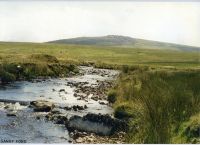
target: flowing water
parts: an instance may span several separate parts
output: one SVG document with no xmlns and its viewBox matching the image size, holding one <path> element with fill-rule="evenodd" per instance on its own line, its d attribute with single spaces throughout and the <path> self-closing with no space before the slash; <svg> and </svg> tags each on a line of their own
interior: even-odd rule
<svg viewBox="0 0 200 145">
<path fill-rule="evenodd" d="M 70 83 L 85 83 L 84 86 L 98 86 L 99 81 L 106 81 L 113 80 L 117 76 L 119 72 L 114 70 L 99 69 L 95 69 L 91 67 L 85 67 L 81 66 L 80 69 L 82 75 L 69 78 L 53 79 L 44 80 L 29 82 L 26 81 L 16 82 L 15 83 L 0 87 L 0 99 L 20 101 L 46 100 L 53 102 L 59 106 L 87 105 L 88 109 L 80 111 L 72 111 L 60 110 L 67 115 L 84 115 L 90 112 L 93 113 L 112 114 L 113 110 L 110 106 L 100 104 L 99 102 L 92 99 L 91 98 L 93 94 L 88 94 L 87 100 L 78 100 L 75 96 L 75 90 L 77 89 L 75 85 L 70 85 Z M 17 103 L 13 105 L 9 105 L 4 103 L 0 103 L 0 136 L 1 142 L 5 141 L 15 141 L 24 140 L 28 143 L 68 143 L 69 139 L 68 131 L 66 129 L 63 125 L 58 125 L 48 121 L 46 121 L 44 117 L 45 113 L 36 113 L 30 108 L 26 106 L 22 106 Z M 16 112 L 17 116 L 7 116 L 9 110 Z M 37 115 L 40 115 L 40 118 L 38 119 Z M 106 103 L 105 99 L 102 101 Z M 63 89 L 66 91 L 61 91 Z M 4 108 L 7 106 L 7 109 Z"/>
</svg>

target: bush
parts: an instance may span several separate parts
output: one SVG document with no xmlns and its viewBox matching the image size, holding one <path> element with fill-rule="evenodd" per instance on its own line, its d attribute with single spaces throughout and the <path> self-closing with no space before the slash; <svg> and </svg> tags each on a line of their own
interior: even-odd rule
<svg viewBox="0 0 200 145">
<path fill-rule="evenodd" d="M 6 83 L 15 81 L 16 79 L 15 75 L 7 72 L 5 71 L 1 71 L 0 74 L 0 76 L 2 83 Z"/>
<path fill-rule="evenodd" d="M 130 107 L 126 105 L 122 105 L 120 106 L 119 106 L 115 109 L 114 116 L 115 117 L 119 119 L 128 119 L 134 116 L 131 114 L 131 107 Z"/>
<path fill-rule="evenodd" d="M 72 64 L 71 63 L 68 67 L 69 72 L 70 71 L 74 71 L 76 68 L 76 66 Z"/>
<path fill-rule="evenodd" d="M 173 138 L 173 143 L 183 144 L 184 143 L 192 143 L 199 144 L 200 142 L 200 113 L 193 115 L 190 119 L 186 121 L 181 124 L 178 130 L 178 133 L 175 134 Z"/>
<path fill-rule="evenodd" d="M 116 97 L 117 95 L 116 91 L 113 90 L 109 92 L 108 95 L 108 102 L 110 103 L 114 103 L 116 101 Z"/>
<path fill-rule="evenodd" d="M 188 139 L 195 138 L 200 138 L 200 114 L 196 115 L 190 118 L 190 120 L 186 123 L 185 123 L 186 125 L 184 126 L 186 126 L 184 130 L 184 135 L 186 135 Z"/>
<path fill-rule="evenodd" d="M 129 69 L 130 68 L 126 65 L 123 65 L 122 68 L 122 72 L 124 73 L 128 73 Z"/>
</svg>

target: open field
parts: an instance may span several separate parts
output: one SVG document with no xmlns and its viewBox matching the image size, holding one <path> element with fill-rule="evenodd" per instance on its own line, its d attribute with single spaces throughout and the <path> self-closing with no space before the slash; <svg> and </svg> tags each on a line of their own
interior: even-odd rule
<svg viewBox="0 0 200 145">
<path fill-rule="evenodd" d="M 93 63 L 98 67 L 105 67 L 109 66 L 123 69 L 117 81 L 116 85 L 108 94 L 108 100 L 112 103 L 115 110 L 115 117 L 129 122 L 130 129 L 126 136 L 126 143 L 200 143 L 200 137 L 199 131 L 200 127 L 199 121 L 200 103 L 200 53 L 196 52 L 190 52 L 170 50 L 148 49 L 141 49 L 114 47 L 60 44 L 36 43 L 12 43 L 0 42 L 0 77 L 6 82 L 17 80 L 18 78 L 25 77 L 25 79 L 31 79 L 40 76 L 67 76 L 70 72 L 77 73 L 76 65 L 86 63 Z M 16 70 L 18 63 L 23 68 L 20 73 Z"/>
<path fill-rule="evenodd" d="M 136 65 L 136 64 L 152 66 L 162 66 L 169 67 L 171 66 L 181 68 L 199 68 L 200 58 L 200 53 L 196 52 L 185 52 L 181 51 L 163 50 L 155 50 L 143 49 L 137 48 L 139 49 L 128 48 L 108 47 L 77 45 L 54 44 L 40 43 L 8 43 L 0 42 L 0 61 L 15 62 L 32 62 L 36 63 L 38 62 L 40 63 L 44 60 L 36 58 L 30 56 L 36 54 L 46 54 L 54 56 L 61 61 L 76 61 L 74 62 L 90 61 L 98 63 L 103 63 L 121 65 Z"/>
</svg>

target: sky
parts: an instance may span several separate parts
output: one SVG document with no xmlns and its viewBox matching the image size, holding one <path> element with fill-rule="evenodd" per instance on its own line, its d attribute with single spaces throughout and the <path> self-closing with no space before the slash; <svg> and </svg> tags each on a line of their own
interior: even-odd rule
<svg viewBox="0 0 200 145">
<path fill-rule="evenodd" d="M 0 41 L 9 41 L 32 42 L 43 42 L 53 40 L 78 37 L 87 36 L 123 35 L 137 38 L 182 44 L 194 46 L 200 46 L 200 2 L 144 2 L 124 1 L 126 2 L 112 1 L 104 2 L 98 1 L 47 1 L 19 1 L 8 1 L 0 1 Z"/>
</svg>

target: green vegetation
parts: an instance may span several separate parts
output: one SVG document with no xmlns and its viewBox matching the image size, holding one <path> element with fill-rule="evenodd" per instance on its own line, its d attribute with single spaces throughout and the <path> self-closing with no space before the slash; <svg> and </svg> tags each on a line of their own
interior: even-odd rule
<svg viewBox="0 0 200 145">
<path fill-rule="evenodd" d="M 195 143 L 199 144 L 200 142 L 200 136 L 199 138 L 200 134 L 200 113 L 191 117 L 190 118 L 189 120 L 182 123 L 179 129 L 179 133 L 178 135 L 173 137 L 172 140 L 173 138 L 174 143 L 184 143 L 188 142 L 191 143 Z"/>
<path fill-rule="evenodd" d="M 199 129 L 200 97 L 200 53 L 196 52 L 188 52 L 171 50 L 145 49 L 126 47 L 96 46 L 42 43 L 12 43 L 0 42 L 0 77 L 2 82 L 10 82 L 21 78 L 26 79 L 36 78 L 40 76 L 46 77 L 50 76 L 55 77 L 59 76 L 62 77 L 78 71 L 76 65 L 92 65 L 101 68 L 113 68 L 122 70 L 116 85 L 108 94 L 108 99 L 115 109 L 115 117 L 129 121 L 130 129 L 126 137 L 127 142 L 132 143 L 188 143 L 186 142 L 199 143 L 199 138 L 198 133 Z"/>
<path fill-rule="evenodd" d="M 70 75 L 73 71 L 73 74 L 78 72 L 78 70 L 76 66 L 72 64 L 68 64 L 52 63 L 13 63 L 15 62 L 9 63 L 5 63 L 0 64 L 0 74 L 1 82 L 4 83 L 12 82 L 16 80 L 22 79 L 29 80 L 40 77 L 62 77 Z"/>
<path fill-rule="evenodd" d="M 114 103 L 116 100 L 116 91 L 112 90 L 108 93 L 108 99 L 109 103 Z"/>
<path fill-rule="evenodd" d="M 194 116 L 200 112 L 200 70 L 153 70 L 149 67 L 148 69 L 143 67 L 130 71 L 121 74 L 119 80 L 118 84 L 115 88 L 117 92 L 117 100 L 114 105 L 115 111 L 115 116 L 121 119 L 124 118 L 129 118 L 130 131 L 127 136 L 127 142 L 134 143 L 174 143 L 178 142 L 174 137 L 179 136 L 182 124 L 190 119 L 191 116 Z M 191 141 L 194 136 L 199 139 L 200 135 L 196 132 L 190 130 L 196 130 L 200 129 L 199 122 L 197 127 L 191 124 L 189 133 L 182 134 L 188 137 L 186 143 Z"/>
<path fill-rule="evenodd" d="M 1 80 L 3 83 L 8 82 L 12 82 L 16 80 L 16 78 L 14 74 L 8 72 L 1 68 L 0 72 Z"/>
<path fill-rule="evenodd" d="M 55 56 L 60 62 L 80 63 L 89 62 L 94 62 L 97 66 L 112 65 L 116 66 L 123 65 L 129 65 L 127 66 L 136 65 L 143 65 L 155 67 L 178 68 L 200 68 L 199 64 L 200 60 L 200 54 L 197 52 L 172 51 L 168 50 L 145 49 L 135 48 L 136 49 L 130 48 L 97 46 L 77 45 L 54 44 L 40 43 L 5 43 L 1 42 L 0 45 L 0 62 L 7 62 L 12 63 L 10 62 L 33 63 L 41 63 L 46 61 L 42 58 L 31 55 L 38 55 L 38 54 Z"/>
</svg>

